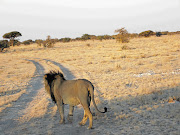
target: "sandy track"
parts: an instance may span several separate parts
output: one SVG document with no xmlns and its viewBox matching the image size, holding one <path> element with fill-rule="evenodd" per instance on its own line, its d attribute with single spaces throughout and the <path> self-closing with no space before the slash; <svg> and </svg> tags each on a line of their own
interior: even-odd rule
<svg viewBox="0 0 180 135">
<path fill-rule="evenodd" d="M 157 93 L 150 95 L 144 95 L 135 97 L 129 96 L 125 98 L 114 98 L 110 100 L 105 100 L 102 96 L 101 98 L 102 91 L 98 91 L 99 86 L 94 81 L 93 83 L 95 86 L 95 96 L 96 100 L 100 101 L 98 105 L 99 109 L 102 109 L 104 103 L 108 109 L 108 112 L 102 115 L 96 114 L 93 118 L 93 124 L 94 129 L 87 131 L 88 123 L 82 127 L 77 124 L 82 120 L 83 114 L 83 110 L 81 106 L 74 107 L 75 109 L 72 123 L 68 123 L 61 125 L 59 123 L 60 118 L 57 109 L 45 92 L 44 89 L 42 77 L 47 71 L 52 69 L 61 70 L 65 75 L 66 79 L 76 79 L 79 77 L 85 77 L 91 79 L 91 75 L 79 69 L 77 72 L 75 67 L 69 66 L 67 65 L 65 66 L 55 61 L 47 59 L 35 59 L 33 60 L 28 60 L 36 66 L 36 70 L 33 77 L 30 81 L 30 85 L 26 89 L 27 93 L 23 94 L 14 104 L 13 107 L 8 108 L 3 111 L 0 116 L 0 132 L 2 135 L 33 134 L 37 135 L 42 134 L 54 135 L 65 134 L 69 135 L 100 134 L 118 134 L 130 134 L 134 135 L 139 134 L 147 135 L 150 134 L 175 135 L 179 133 L 179 107 L 180 105 L 178 101 L 174 103 L 160 102 L 159 103 L 160 99 L 167 95 L 169 90 L 166 90 L 162 93 Z M 65 117 L 67 117 L 68 111 L 68 107 L 66 104 L 65 109 Z M 178 93 L 179 89 L 178 87 L 172 90 L 173 93 Z M 40 109 L 41 105 L 45 105 L 46 107 Z M 95 112 L 93 107 L 91 107 L 92 112 Z M 153 102 L 148 102 L 149 100 L 153 100 Z M 106 94 L 106 90 L 102 92 Z M 34 115 L 30 115 L 32 111 Z M 38 109 L 35 107 L 39 107 Z"/>
<path fill-rule="evenodd" d="M 42 82 L 42 76 L 44 73 L 44 69 L 42 65 L 37 62 L 33 60 L 27 60 L 33 63 L 36 66 L 36 70 L 34 74 L 35 77 L 32 78 L 29 83 L 29 87 L 28 85 L 26 89 L 27 92 L 24 94 L 15 102 L 14 103 L 12 107 L 5 109 L 6 110 L 2 112 L 0 116 L 0 127 L 2 131 L 1 133 L 8 134 L 17 134 L 12 132 L 14 132 L 13 130 L 17 128 L 19 125 L 17 120 L 22 114 L 22 110 L 24 110 L 27 106 L 28 103 L 32 101 L 34 96 L 37 94 L 38 90 L 42 88 L 43 87 Z M 4 130 L 9 129 L 6 131 Z"/>
<path fill-rule="evenodd" d="M 66 79 L 71 80 L 76 78 L 73 74 L 69 69 L 65 67 L 61 64 L 51 60 L 46 59 L 42 59 L 46 61 L 46 62 L 50 62 L 55 65 L 59 67 L 59 68 L 64 74 Z"/>
</svg>

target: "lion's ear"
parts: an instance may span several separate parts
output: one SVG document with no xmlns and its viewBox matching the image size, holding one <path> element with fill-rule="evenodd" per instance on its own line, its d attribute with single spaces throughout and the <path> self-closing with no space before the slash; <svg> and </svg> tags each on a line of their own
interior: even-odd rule
<svg viewBox="0 0 180 135">
<path fill-rule="evenodd" d="M 60 79 L 60 76 L 58 75 L 55 76 L 56 79 Z"/>
</svg>

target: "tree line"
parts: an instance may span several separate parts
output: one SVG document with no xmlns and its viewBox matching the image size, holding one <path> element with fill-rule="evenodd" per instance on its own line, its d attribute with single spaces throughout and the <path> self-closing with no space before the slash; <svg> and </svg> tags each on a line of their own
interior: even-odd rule
<svg viewBox="0 0 180 135">
<path fill-rule="evenodd" d="M 49 47 L 53 47 L 53 45 L 57 42 L 62 42 L 64 43 L 72 41 L 76 41 L 97 40 L 101 41 L 103 40 L 116 39 L 117 42 L 124 43 L 128 43 L 131 38 L 142 37 L 149 37 L 154 35 L 158 37 L 162 36 L 163 35 L 167 35 L 180 34 L 180 31 L 174 32 L 162 31 L 164 32 L 154 32 L 151 30 L 144 31 L 138 34 L 136 33 L 130 33 L 124 28 L 119 29 L 115 30 L 116 35 L 101 35 L 95 36 L 97 35 L 84 34 L 80 37 L 75 38 L 73 39 L 68 37 L 59 39 L 57 38 L 53 39 L 49 36 L 48 35 L 46 40 L 38 39 L 37 39 L 34 41 L 30 39 L 25 41 L 21 42 L 17 39 L 15 38 L 22 36 L 22 34 L 21 33 L 17 31 L 13 31 L 8 33 L 6 33 L 2 36 L 4 40 L 0 40 L 0 52 L 1 52 L 5 49 L 3 48 L 8 48 L 8 47 L 22 44 L 27 45 L 34 43 L 37 43 L 39 47 L 40 46 Z"/>
</svg>

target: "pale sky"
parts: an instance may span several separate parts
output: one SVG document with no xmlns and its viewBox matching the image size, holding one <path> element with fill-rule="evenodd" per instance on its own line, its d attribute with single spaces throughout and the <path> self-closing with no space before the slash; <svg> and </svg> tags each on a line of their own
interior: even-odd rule
<svg viewBox="0 0 180 135">
<path fill-rule="evenodd" d="M 104 35 L 106 34 L 113 35 L 115 30 L 124 27 L 131 33 L 139 33 L 146 30 L 161 31 L 180 31 L 180 0 L 0 0 L 0 41 L 2 38 L 3 34 L 13 31 L 18 31 L 22 33 L 22 37 L 18 38 L 22 41 L 30 39 L 46 39 L 47 35 L 49 35 L 53 38 L 60 38 L 69 37 L 71 38 L 80 37 L 84 34 Z"/>
</svg>

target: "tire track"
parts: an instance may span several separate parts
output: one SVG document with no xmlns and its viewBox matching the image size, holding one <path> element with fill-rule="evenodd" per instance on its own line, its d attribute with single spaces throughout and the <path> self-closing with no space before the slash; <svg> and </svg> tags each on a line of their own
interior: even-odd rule
<svg viewBox="0 0 180 135">
<path fill-rule="evenodd" d="M 66 67 L 63 66 L 63 65 L 51 60 L 47 59 L 42 59 L 44 60 L 48 63 L 49 62 L 55 65 L 56 66 L 58 66 L 63 73 L 66 79 L 70 80 L 77 79 L 75 75 Z M 99 108 L 103 109 L 101 108 L 108 104 L 108 101 L 106 100 L 102 97 L 102 93 L 99 89 L 99 85 L 97 83 L 93 83 L 93 84 L 95 87 L 94 93 L 96 98 L 100 101 L 101 104 L 97 106 L 99 106 Z M 93 80 L 93 79 L 92 75 L 89 72 L 82 72 L 85 70 L 83 70 L 81 67 L 81 70 L 82 73 L 76 72 L 74 73 L 79 74 L 81 75 L 79 76 L 83 76 L 84 73 L 86 75 L 84 76 L 86 76 L 91 80 L 89 81 Z M 93 110 L 92 112 L 96 112 L 93 105 L 91 105 L 91 109 Z M 76 107 L 75 106 L 76 110 L 80 111 L 80 108 L 76 109 L 78 108 Z M 81 120 L 76 119 L 76 123 L 77 123 Z M 53 68 L 54 68 L 51 64 L 50 66 Z M 66 115 L 69 112 L 65 112 Z M 75 114 L 77 115 L 80 113 Z M 66 105 L 65 109 L 67 107 Z M 67 109 L 64 110 L 67 111 Z M 84 113 L 80 114 L 83 115 L 83 114 Z M 82 107 L 81 110 L 82 112 Z M 96 113 L 92 113 L 94 114 Z"/>
<path fill-rule="evenodd" d="M 55 65 L 59 67 L 63 73 L 66 79 L 67 78 L 68 80 L 72 80 L 76 78 L 72 72 L 67 68 L 65 67 L 61 64 L 51 60 L 46 59 L 42 59 L 46 61 L 46 62 L 50 62 Z"/>
<path fill-rule="evenodd" d="M 88 130 L 86 129 L 88 124 L 88 121 L 85 126 L 82 127 L 77 124 L 82 120 L 83 114 L 83 110 L 81 106 L 76 106 L 74 111 L 73 122 L 71 123 L 67 123 L 68 107 L 69 106 L 65 106 L 65 114 L 66 124 L 62 125 L 59 124 L 60 117 L 58 112 L 57 110 L 53 116 L 52 113 L 52 109 L 54 105 L 51 101 L 47 108 L 48 108 L 48 111 L 41 117 L 33 117 L 28 121 L 22 122 L 24 123 L 18 123 L 20 122 L 15 119 L 17 119 L 24 115 L 24 110 L 28 107 L 29 103 L 33 102 L 34 100 L 34 96 L 36 99 L 38 92 L 42 91 L 44 86 L 42 80 L 43 82 L 43 76 L 45 72 L 45 68 L 49 69 L 48 68 L 47 66 L 52 66 L 51 67 L 50 69 L 56 66 L 64 73 L 65 77 L 69 80 L 76 79 L 75 75 L 66 67 L 54 61 L 46 59 L 40 59 L 38 60 L 43 60 L 47 62 L 43 64 L 34 60 L 26 60 L 31 62 L 36 66 L 36 70 L 34 74 L 34 77 L 30 80 L 29 84 L 26 89 L 27 92 L 20 97 L 14 104 L 13 107 L 12 107 L 5 109 L 0 117 L 0 131 L 1 135 L 12 134 L 10 135 L 25 134 L 38 134 L 36 135 L 43 134 L 71 134 L 75 135 L 86 134 L 91 134 L 96 130 Z M 38 97 L 42 98 L 44 98 L 42 94 Z M 52 65 L 48 65 L 48 62 L 52 63 Z M 78 71 L 77 74 L 79 74 Z"/>
<path fill-rule="evenodd" d="M 66 79 L 67 78 L 69 80 L 71 80 L 76 79 L 75 75 L 66 67 L 63 66 L 63 65 L 51 60 L 46 59 L 42 59 L 45 60 L 47 63 L 50 62 L 55 65 L 59 67 L 64 74 Z M 95 95 L 96 93 L 96 98 L 99 98 L 100 101 L 107 105 L 107 100 L 105 100 L 102 96 L 103 93 L 99 90 L 99 85 L 97 83 L 93 83 L 93 84 L 95 88 L 95 92 L 96 90 Z M 86 75 L 84 76 L 88 76 L 89 79 L 90 77 L 90 81 L 94 79 L 93 78 L 92 75 L 88 72 L 83 72 L 83 70 L 81 67 L 81 71 L 84 73 L 81 73 Z"/>
<path fill-rule="evenodd" d="M 42 80 L 42 76 L 44 73 L 44 69 L 42 65 L 37 62 L 33 60 L 27 60 L 26 58 L 26 61 L 29 61 L 33 63 L 36 67 L 36 71 L 34 72 L 34 76 L 29 82 L 29 84 L 26 89 L 26 93 L 21 95 L 21 97 L 15 102 L 14 102 L 13 106 L 6 109 L 1 113 L 0 118 L 0 131 L 1 135 L 4 134 L 17 134 L 15 133 L 14 133 L 14 129 L 18 128 L 18 122 L 15 120 L 17 119 L 21 116 L 23 115 L 23 111 L 26 107 L 28 104 L 28 103 L 32 101 L 34 96 L 37 94 L 38 90 L 42 88 L 43 87 Z"/>
</svg>

